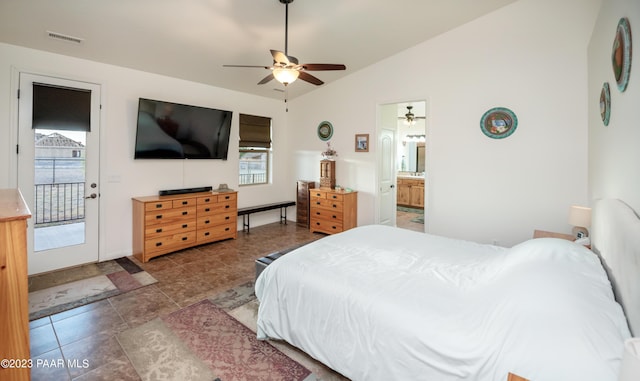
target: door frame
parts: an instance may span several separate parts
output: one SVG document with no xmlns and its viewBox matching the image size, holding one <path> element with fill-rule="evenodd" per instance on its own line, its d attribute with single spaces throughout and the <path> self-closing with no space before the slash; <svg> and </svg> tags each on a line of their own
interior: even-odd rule
<svg viewBox="0 0 640 381">
<path fill-rule="evenodd" d="M 104 171 L 99 170 L 104 167 L 105 159 L 105 150 L 104 135 L 106 116 L 104 110 L 106 88 L 106 84 L 97 79 L 78 76 L 67 73 L 62 74 L 45 70 L 15 66 L 11 66 L 10 83 L 10 109 L 9 111 L 10 121 L 9 125 L 10 129 L 9 136 L 12 146 L 13 154 L 9 155 L 9 169 L 8 173 L 9 177 L 8 181 L 9 187 L 18 188 L 18 156 L 17 149 L 19 141 L 19 99 L 18 95 L 20 86 L 20 74 L 26 74 L 63 79 L 64 80 L 89 83 L 99 86 L 100 105 L 99 109 L 98 122 L 100 126 L 99 130 L 98 147 L 98 176 L 100 195 L 98 203 L 98 240 L 97 244 L 98 256 L 98 263 L 104 258 L 105 232 L 105 204 L 104 200 L 106 183 Z"/>
<path fill-rule="evenodd" d="M 382 108 L 385 106 L 394 105 L 402 103 L 412 103 L 423 102 L 425 105 L 425 133 L 426 137 L 425 150 L 425 170 L 424 221 L 424 232 L 428 233 L 430 231 L 429 224 L 430 219 L 428 211 L 431 204 L 430 199 L 432 183 L 431 178 L 431 135 L 429 126 L 431 118 L 430 107 L 430 99 L 427 97 L 416 97 L 412 99 L 395 100 L 377 103 L 376 122 L 376 143 L 378 140 L 383 123 L 382 118 Z M 376 149 L 376 196 L 375 223 L 380 223 L 381 217 L 380 215 L 382 207 L 382 199 L 380 195 L 380 185 L 382 153 L 380 149 Z M 395 209 L 397 201 L 397 185 L 394 189 L 395 196 L 393 200 Z M 397 169 L 397 148 L 396 153 L 393 159 L 393 166 Z M 396 125 L 395 145 L 398 145 L 398 130 Z"/>
</svg>

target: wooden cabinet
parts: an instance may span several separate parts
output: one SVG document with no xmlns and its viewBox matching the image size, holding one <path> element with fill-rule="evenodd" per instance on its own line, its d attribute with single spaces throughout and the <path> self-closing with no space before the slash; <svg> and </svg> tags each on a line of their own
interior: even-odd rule
<svg viewBox="0 0 640 381">
<path fill-rule="evenodd" d="M 237 238 L 237 192 L 202 192 L 188 194 L 165 196 L 150 196 L 133 198 L 133 253 L 140 261 L 145 262 L 154 257 L 197 245 L 208 243 L 231 238 Z"/>
<path fill-rule="evenodd" d="M 315 181 L 310 181 L 298 180 L 297 183 L 296 216 L 296 221 L 297 225 L 308 228 L 310 219 L 309 218 L 310 213 L 309 190 L 315 189 Z"/>
<path fill-rule="evenodd" d="M 0 194 L 0 359 L 7 359 L 17 362 L 7 367 L 0 367 L 0 380 L 30 380 L 30 370 L 27 366 L 30 359 L 28 290 L 27 251 L 27 219 L 32 216 L 20 193 L 17 189 L 1 189 Z"/>
<path fill-rule="evenodd" d="M 348 192 L 341 190 L 322 189 L 310 189 L 310 231 L 330 234 L 337 233 L 353 228 L 357 226 L 357 192 Z"/>
<path fill-rule="evenodd" d="M 419 179 L 397 178 L 397 204 L 403 206 L 418 208 L 424 208 L 424 195 L 425 191 L 423 179 Z"/>
<path fill-rule="evenodd" d="M 331 189 L 335 188 L 336 184 L 336 164 L 334 160 L 325 159 L 320 161 L 320 188 Z"/>
</svg>

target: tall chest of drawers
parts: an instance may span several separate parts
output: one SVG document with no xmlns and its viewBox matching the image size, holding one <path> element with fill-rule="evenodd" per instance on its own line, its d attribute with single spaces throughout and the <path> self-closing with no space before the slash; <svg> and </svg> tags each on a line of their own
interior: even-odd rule
<svg viewBox="0 0 640 381">
<path fill-rule="evenodd" d="M 357 192 L 347 192 L 343 190 L 321 189 L 312 189 L 309 191 L 310 197 L 310 231 L 331 234 L 338 233 L 353 228 L 357 226 Z"/>
<path fill-rule="evenodd" d="M 156 196 L 136 197 L 132 199 L 133 215 L 133 253 L 140 261 L 145 262 L 154 257 L 201 244 L 232 238 L 237 238 L 237 192 L 202 192 L 168 196 Z"/>
</svg>

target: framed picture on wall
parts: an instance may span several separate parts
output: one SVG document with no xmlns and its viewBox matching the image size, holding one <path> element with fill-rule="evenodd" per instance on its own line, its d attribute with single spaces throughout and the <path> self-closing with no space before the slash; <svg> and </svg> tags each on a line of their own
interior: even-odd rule
<svg viewBox="0 0 640 381">
<path fill-rule="evenodd" d="M 368 152 L 369 150 L 369 134 L 356 134 L 355 137 L 355 151 L 358 152 Z"/>
</svg>

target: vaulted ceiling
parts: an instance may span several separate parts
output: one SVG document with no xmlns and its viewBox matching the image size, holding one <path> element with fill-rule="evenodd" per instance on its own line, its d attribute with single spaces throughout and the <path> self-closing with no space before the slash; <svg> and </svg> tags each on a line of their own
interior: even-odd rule
<svg viewBox="0 0 640 381">
<path fill-rule="evenodd" d="M 0 42 L 106 63 L 198 82 L 229 89 L 279 99 L 284 97 L 284 86 L 275 81 L 262 85 L 256 84 L 270 72 L 262 68 L 225 68 L 222 64 L 235 64 L 271 66 L 271 49 L 284 51 L 285 27 L 285 6 L 278 0 L 0 0 Z M 320 71 L 311 73 L 327 84 L 340 78 L 511 3 L 516 0 L 295 0 L 289 7 L 288 53 L 304 63 L 338 63 L 347 65 L 346 71 Z M 288 86 L 288 98 L 292 99 L 315 89 L 314 85 L 299 80 Z M 49 32 L 79 39 L 79 43 L 49 37 Z"/>
</svg>

